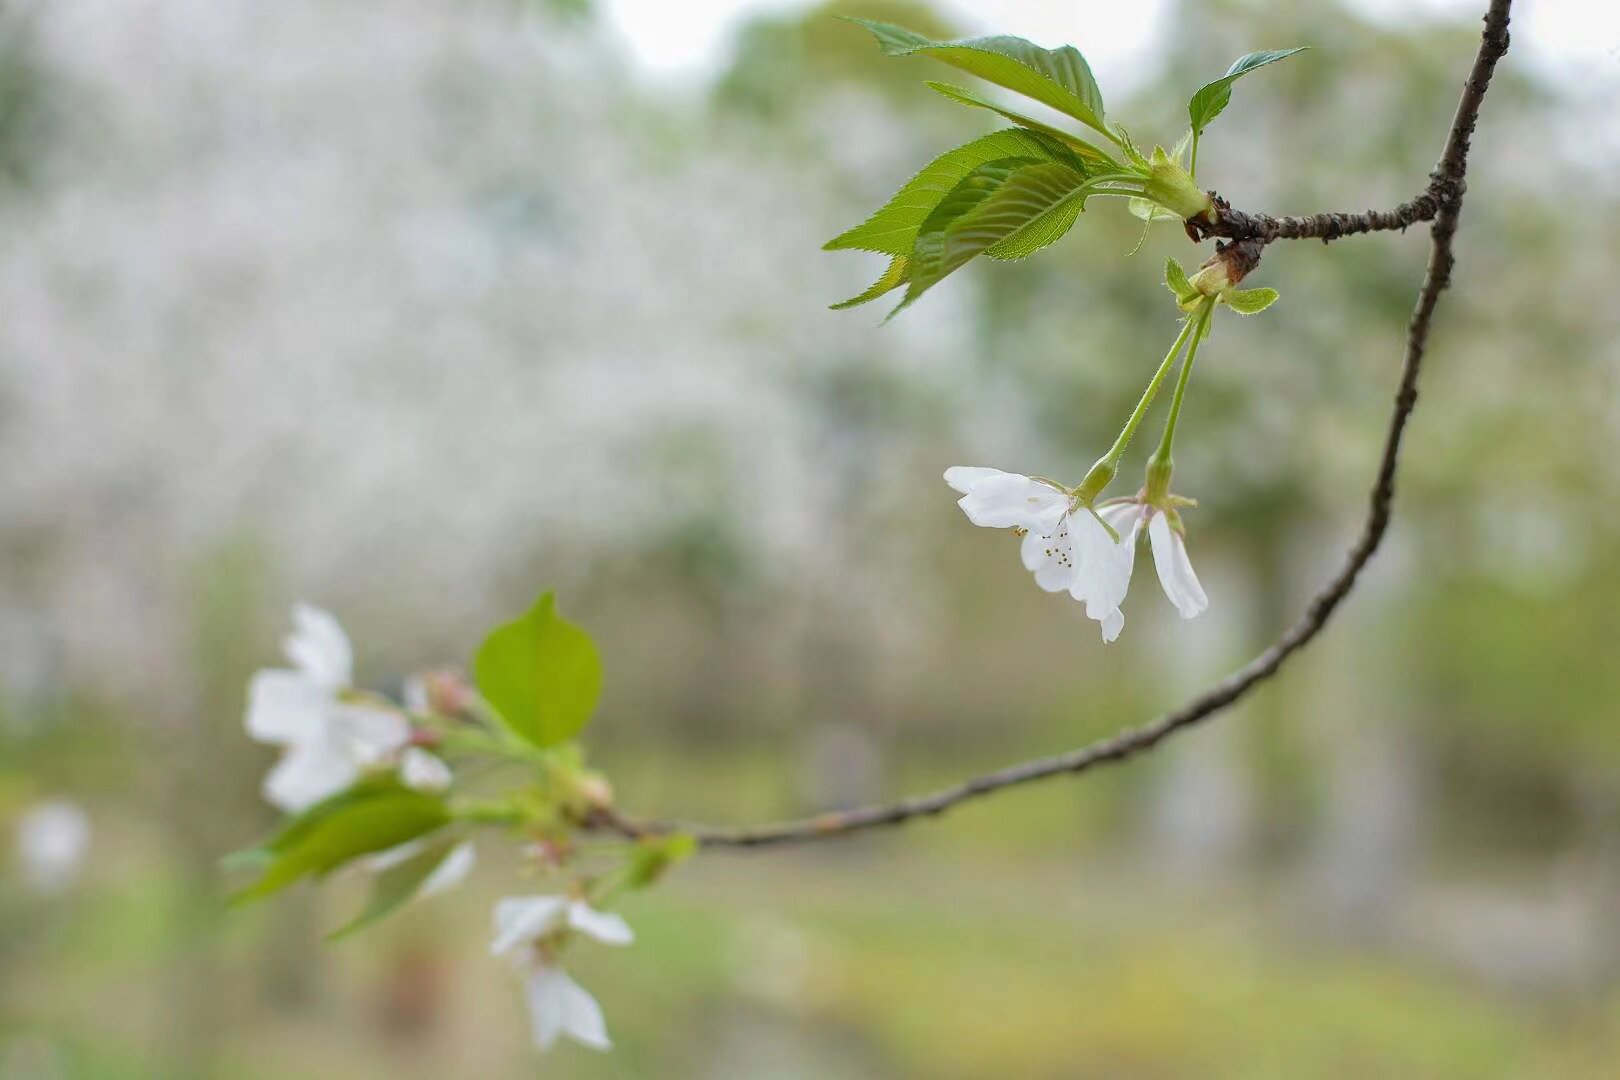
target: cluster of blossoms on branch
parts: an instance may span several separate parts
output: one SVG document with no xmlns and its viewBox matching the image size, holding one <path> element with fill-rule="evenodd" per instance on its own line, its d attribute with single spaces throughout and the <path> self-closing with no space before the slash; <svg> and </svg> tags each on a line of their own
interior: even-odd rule
<svg viewBox="0 0 1620 1080">
<path fill-rule="evenodd" d="M 503 832 L 539 870 L 560 880 L 556 892 L 508 897 L 495 904 L 492 954 L 509 959 L 522 975 L 535 1041 L 544 1050 L 564 1036 L 599 1050 L 610 1045 L 602 1009 L 562 966 L 567 949 L 581 938 L 622 947 L 634 939 L 628 923 L 606 908 L 626 891 L 649 886 L 697 846 L 689 835 L 627 827 L 615 812 L 607 779 L 588 768 L 578 738 L 593 715 L 601 687 L 601 662 L 587 633 L 558 615 L 548 592 L 526 614 L 491 631 L 475 654 L 471 679 L 443 673 L 408 681 L 401 704 L 356 687 L 351 642 L 332 615 L 300 605 L 284 649 L 292 667 L 259 672 L 250 687 L 246 726 L 249 736 L 282 749 L 263 785 L 266 799 L 289 816 L 271 837 L 227 860 L 231 869 L 255 875 L 235 896 L 240 903 L 262 898 L 302 880 L 350 869 L 371 879 L 371 899 L 334 937 L 360 930 L 408 902 L 449 889 L 467 877 L 475 862 L 472 833 Z M 901 309 L 980 253 L 998 259 L 1022 258 L 1063 237 L 1092 197 L 1121 197 L 1146 225 L 1165 218 L 1183 221 L 1194 240 L 1214 221 L 1215 204 L 1194 180 L 1200 134 L 1228 104 L 1235 79 L 1299 50 L 1248 54 L 1190 99 L 1188 134 L 1170 151 L 1140 152 L 1123 126 L 1105 119 L 1102 97 L 1083 57 L 1071 47 L 1048 51 L 1011 36 L 939 43 L 887 24 L 863 22 L 890 55 L 928 55 L 1058 110 L 1102 137 L 1103 143 L 1038 121 L 956 86 L 929 84 L 955 101 L 995 112 L 1017 124 L 950 151 L 933 161 L 870 219 L 826 245 L 886 253 L 889 267 L 871 289 L 837 307 L 859 305 L 905 285 Z M 1194 503 L 1170 491 L 1173 439 L 1194 361 L 1218 305 L 1253 314 L 1277 298 L 1274 290 L 1236 288 L 1258 261 L 1257 245 L 1225 245 L 1191 278 L 1171 259 L 1165 279 L 1183 316 L 1180 331 L 1112 446 L 1075 485 L 983 467 L 953 467 L 944 474 L 972 523 L 1017 532 L 1024 564 L 1043 590 L 1073 596 L 1110 642 L 1119 635 L 1139 537 L 1147 534 L 1162 587 L 1183 618 L 1198 616 L 1209 604 L 1187 555 L 1181 511 Z M 1180 370 L 1164 431 L 1137 495 L 1103 499 L 1128 446 L 1178 359 Z M 580 832 L 610 833 L 604 843 L 579 844 Z"/>
<path fill-rule="evenodd" d="M 601 1006 L 565 971 L 563 953 L 579 937 L 613 945 L 630 945 L 634 934 L 621 916 L 597 909 L 624 889 L 648 886 L 691 848 L 680 835 L 623 842 L 605 867 L 585 859 L 572 837 L 611 807 L 611 791 L 603 777 L 587 769 L 574 738 L 590 716 L 600 684 L 599 660 L 588 635 L 556 614 L 548 593 L 528 614 L 491 632 L 476 659 L 477 689 L 455 674 L 439 672 L 407 681 L 401 705 L 354 686 L 352 643 L 334 616 L 300 604 L 283 648 L 291 667 L 260 671 L 250 683 L 245 724 L 248 735 L 282 750 L 262 785 L 266 800 L 292 817 L 263 845 L 231 856 L 230 867 L 258 871 L 257 879 L 237 894 L 239 901 L 257 900 L 303 878 L 348 868 L 372 880 L 372 898 L 354 918 L 333 932 L 335 938 L 357 931 L 408 902 L 444 892 L 465 880 L 474 867 L 473 830 L 494 828 L 525 841 L 521 849 L 538 869 L 566 881 L 560 894 L 512 896 L 495 904 L 492 954 L 509 960 L 522 977 L 535 1044 L 545 1050 L 563 1036 L 599 1050 L 610 1046 Z M 487 795 L 457 777 L 452 761 L 474 761 L 506 772 L 505 782 Z"/>
</svg>

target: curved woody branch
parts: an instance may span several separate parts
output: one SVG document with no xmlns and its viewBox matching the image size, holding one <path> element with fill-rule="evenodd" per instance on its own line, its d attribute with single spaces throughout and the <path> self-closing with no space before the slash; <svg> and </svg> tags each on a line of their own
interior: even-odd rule
<svg viewBox="0 0 1620 1080">
<path fill-rule="evenodd" d="M 590 823 L 633 837 L 684 831 L 707 847 L 760 847 L 840 836 L 935 815 L 991 793 L 1050 777 L 1081 773 L 1100 765 L 1123 761 L 1228 708 L 1277 672 L 1289 657 L 1313 640 L 1348 594 L 1383 539 L 1390 521 L 1402 440 L 1417 399 L 1417 387 L 1436 304 L 1449 282 L 1454 261 L 1452 247 L 1462 202 L 1471 136 L 1496 64 L 1508 49 L 1509 0 L 1490 0 L 1482 39 L 1441 155 L 1425 192 L 1393 209 L 1356 214 L 1326 213 L 1303 217 L 1276 217 L 1233 210 L 1220 199 L 1214 224 L 1188 224 L 1195 237 L 1220 236 L 1236 242 L 1222 247 L 1252 252 L 1277 239 L 1319 238 L 1325 241 L 1357 233 L 1400 229 L 1432 219 L 1430 255 L 1408 328 L 1403 365 L 1364 525 L 1338 573 L 1315 595 L 1298 621 L 1262 653 L 1194 699 L 1146 724 L 1062 754 L 1031 760 L 978 776 L 930 794 L 889 803 L 757 827 L 721 828 L 681 823 L 644 823 L 603 810 Z"/>
</svg>

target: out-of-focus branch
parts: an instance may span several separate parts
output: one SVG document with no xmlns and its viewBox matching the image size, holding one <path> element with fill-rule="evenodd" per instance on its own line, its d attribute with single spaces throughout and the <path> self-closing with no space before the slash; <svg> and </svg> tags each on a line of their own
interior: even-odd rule
<svg viewBox="0 0 1620 1080">
<path fill-rule="evenodd" d="M 1442 152 L 1425 192 L 1392 211 L 1277 218 L 1222 209 L 1218 222 L 1204 233 L 1242 240 L 1318 237 L 1327 240 L 1352 233 L 1402 228 L 1419 221 L 1432 220 L 1430 256 L 1409 324 L 1402 370 L 1365 521 L 1337 574 L 1315 595 L 1298 621 L 1262 653 L 1197 697 L 1152 722 L 1063 754 L 1031 760 L 978 776 L 930 794 L 889 803 L 756 827 L 724 828 L 678 823 L 642 823 L 610 811 L 601 811 L 591 823 L 633 837 L 685 831 L 707 847 L 761 847 L 840 836 L 935 815 L 989 794 L 1054 776 L 1078 774 L 1100 765 L 1123 761 L 1224 710 L 1250 693 L 1321 632 L 1378 548 L 1390 522 L 1403 435 L 1417 402 L 1417 386 L 1437 301 L 1449 282 L 1454 261 L 1452 251 L 1463 196 L 1471 136 L 1496 63 L 1507 52 L 1510 0 L 1490 0 L 1481 43 Z"/>
</svg>

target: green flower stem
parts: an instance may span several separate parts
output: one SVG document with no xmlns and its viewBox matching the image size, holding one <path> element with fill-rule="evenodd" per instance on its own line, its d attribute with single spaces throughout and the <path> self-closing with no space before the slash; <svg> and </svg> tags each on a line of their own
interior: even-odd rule
<svg viewBox="0 0 1620 1080">
<path fill-rule="evenodd" d="M 1172 461 L 1171 452 L 1175 433 L 1186 390 L 1199 346 L 1215 308 L 1215 297 L 1205 297 L 1188 319 L 1188 323 L 1197 327 L 1189 345 L 1186 358 L 1181 368 L 1160 445 L 1149 463 L 1148 500 L 1162 499 L 1167 493 Z M 1165 490 L 1155 490 L 1162 486 Z"/>
<path fill-rule="evenodd" d="M 1190 316 L 1184 320 L 1180 333 L 1150 381 L 1131 416 L 1127 421 L 1110 450 L 1095 463 L 1075 492 L 1081 505 L 1088 505 L 1114 477 L 1120 460 L 1154 399 L 1167 374 L 1193 330 L 1198 320 Z"/>
</svg>

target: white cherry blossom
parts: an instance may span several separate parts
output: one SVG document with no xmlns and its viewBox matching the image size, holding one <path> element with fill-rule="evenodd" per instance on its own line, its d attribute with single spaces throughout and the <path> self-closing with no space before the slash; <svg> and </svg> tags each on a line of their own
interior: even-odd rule
<svg viewBox="0 0 1620 1080">
<path fill-rule="evenodd" d="M 71 885 L 79 874 L 91 842 L 91 824 L 83 809 L 71 801 L 58 798 L 39 803 L 24 813 L 15 825 L 15 849 L 22 876 L 31 889 L 43 894 L 57 893 Z"/>
<path fill-rule="evenodd" d="M 619 915 L 597 911 L 582 900 L 545 895 L 501 899 L 494 912 L 495 938 L 491 947 L 492 955 L 513 957 L 524 973 L 526 995 L 535 1043 L 542 1050 L 547 1050 L 563 1035 L 594 1049 L 605 1050 L 611 1047 L 601 1009 L 596 1000 L 555 962 L 556 948 L 562 938 L 574 931 L 606 944 L 627 945 L 634 939 L 630 928 Z"/>
<path fill-rule="evenodd" d="M 1134 550 L 1136 538 L 1145 524 L 1158 578 L 1163 590 L 1184 620 L 1194 618 L 1208 608 L 1208 598 L 1192 567 L 1178 521 L 1172 519 L 1173 509 L 1135 499 L 1103 506 L 1100 510 L 1124 541 L 1129 533 L 1130 547 Z M 1127 567 L 1126 584 L 1130 576 Z"/>
<path fill-rule="evenodd" d="M 353 658 L 350 641 L 333 616 L 313 606 L 298 605 L 294 610 L 295 630 L 284 640 L 284 651 L 294 668 L 264 670 L 256 674 L 250 686 L 246 728 L 252 739 L 284 747 L 283 756 L 266 778 L 262 789 L 267 800 L 285 811 L 297 812 L 351 785 L 365 768 L 380 765 L 406 748 L 411 728 L 406 718 L 393 709 L 351 699 Z M 426 775 L 419 761 L 418 775 Z"/>
<path fill-rule="evenodd" d="M 957 466 L 945 471 L 944 480 L 964 496 L 958 503 L 971 522 L 984 527 L 1009 528 L 1024 532 L 1021 553 L 1025 567 L 1033 573 L 1038 586 L 1049 592 L 1065 591 L 1086 604 L 1086 615 L 1100 623 L 1105 643 L 1117 639 L 1125 620 L 1119 604 L 1124 599 L 1134 561 L 1134 530 L 1128 535 L 1106 510 L 1096 514 L 1088 507 L 1073 505 L 1072 495 L 1061 486 L 1045 480 L 990 468 Z M 1103 525 L 1103 518 L 1119 535 L 1117 541 Z"/>
</svg>

